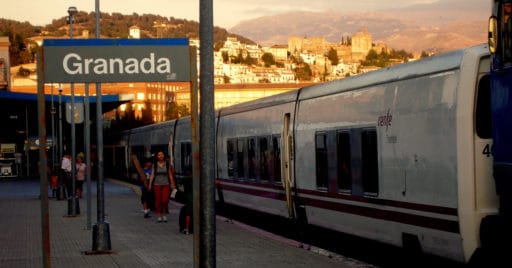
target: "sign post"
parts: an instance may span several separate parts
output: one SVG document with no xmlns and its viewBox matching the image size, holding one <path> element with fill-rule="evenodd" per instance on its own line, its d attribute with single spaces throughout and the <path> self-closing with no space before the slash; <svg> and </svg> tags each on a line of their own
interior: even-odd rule
<svg viewBox="0 0 512 268">
<path fill-rule="evenodd" d="M 189 54 L 189 41 L 185 38 L 169 38 L 167 39 L 74 39 L 44 40 L 41 52 L 42 56 L 41 64 L 42 68 L 38 68 L 38 86 L 42 87 L 45 83 L 92 83 L 115 82 L 185 82 L 196 81 L 198 77 L 191 77 L 191 60 Z M 93 229 L 93 254 L 110 253 L 111 248 L 109 226 L 105 220 L 103 178 L 103 165 L 102 124 L 99 124 L 102 114 L 101 92 L 97 89 L 97 108 L 96 115 L 98 131 L 98 141 L 97 150 L 98 162 L 97 221 Z M 45 121 L 40 119 L 40 129 L 46 129 Z M 74 111 L 70 114 L 74 117 Z M 45 149 L 41 146 L 40 151 Z"/>
</svg>

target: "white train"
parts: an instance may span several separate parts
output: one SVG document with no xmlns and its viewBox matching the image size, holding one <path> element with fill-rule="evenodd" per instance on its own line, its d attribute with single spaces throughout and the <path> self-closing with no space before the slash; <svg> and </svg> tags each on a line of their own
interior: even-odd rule
<svg viewBox="0 0 512 268">
<path fill-rule="evenodd" d="M 466 263 L 480 245 L 479 230 L 482 217 L 498 213 L 499 205 L 492 173 L 490 102 L 489 83 L 490 58 L 487 46 L 482 45 L 383 69 L 369 73 L 318 85 L 221 109 L 216 112 L 216 174 L 224 202 L 286 217 L 299 217 L 311 224 L 398 246 L 417 247 L 424 252 Z M 117 163 L 106 163 L 106 167 L 117 166 L 126 171 L 130 164 L 127 155 L 134 154 L 143 157 L 162 149 L 170 154 L 178 176 L 189 173 L 192 167 L 190 117 L 130 130 L 116 146 L 105 148 L 106 160 L 116 159 Z"/>
</svg>

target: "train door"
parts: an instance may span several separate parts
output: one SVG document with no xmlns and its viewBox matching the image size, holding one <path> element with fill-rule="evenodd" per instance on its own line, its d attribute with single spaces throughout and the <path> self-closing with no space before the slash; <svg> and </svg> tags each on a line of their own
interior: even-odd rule
<svg viewBox="0 0 512 268">
<path fill-rule="evenodd" d="M 281 178 L 283 186 L 285 190 L 288 213 L 289 218 L 294 218 L 291 187 L 292 183 L 291 168 L 291 138 L 289 125 L 290 123 L 290 114 L 286 113 L 284 116 L 283 125 L 283 130 L 281 136 L 282 147 L 281 154 Z"/>
<path fill-rule="evenodd" d="M 475 131 L 474 135 L 475 149 L 475 166 L 476 210 L 481 212 L 488 211 L 493 208 L 496 208 L 498 200 L 496 194 L 495 185 L 493 177 L 492 136 L 491 113 L 490 77 L 488 73 L 489 67 L 489 63 L 480 65 L 480 76 L 477 86 L 475 114 Z"/>
</svg>

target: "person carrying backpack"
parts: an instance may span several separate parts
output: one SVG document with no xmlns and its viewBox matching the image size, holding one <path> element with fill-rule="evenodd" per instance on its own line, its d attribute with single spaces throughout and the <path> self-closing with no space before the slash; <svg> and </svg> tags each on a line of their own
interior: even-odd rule
<svg viewBox="0 0 512 268">
<path fill-rule="evenodd" d="M 150 177 L 149 190 L 153 189 L 155 202 L 155 212 L 157 215 L 157 222 L 167 222 L 168 208 L 170 192 L 176 188 L 175 180 L 174 175 L 174 171 L 172 165 L 165 160 L 165 156 L 163 151 L 158 151 L 156 158 L 157 160 L 154 166 Z"/>
</svg>

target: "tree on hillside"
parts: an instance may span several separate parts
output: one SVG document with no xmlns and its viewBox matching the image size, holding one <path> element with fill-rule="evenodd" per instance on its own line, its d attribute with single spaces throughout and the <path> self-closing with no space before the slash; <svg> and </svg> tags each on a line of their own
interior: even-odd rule
<svg viewBox="0 0 512 268">
<path fill-rule="evenodd" d="M 327 57 L 331 62 L 332 65 L 338 65 L 339 61 L 338 54 L 337 56 L 337 52 L 332 46 L 328 52 Z"/>
<path fill-rule="evenodd" d="M 199 22 L 171 17 L 164 17 L 159 15 L 147 14 L 140 15 L 135 13 L 127 15 L 115 12 L 111 14 L 101 12 L 100 33 L 101 37 L 118 38 L 127 38 L 130 26 L 138 26 L 142 37 L 144 38 L 157 36 L 157 29 L 153 23 L 160 22 L 166 28 L 162 29 L 162 37 L 181 38 L 198 38 L 199 34 Z M 30 52 L 26 52 L 24 42 L 27 38 L 40 35 L 43 31 L 48 36 L 55 36 L 60 37 L 69 35 L 68 16 L 61 16 L 63 17 L 53 19 L 51 23 L 43 27 L 39 26 L 34 26 L 27 22 L 19 22 L 0 18 L 0 36 L 9 36 L 11 45 L 10 49 L 11 57 L 11 65 L 18 65 L 30 61 Z M 90 35 L 94 35 L 96 29 L 95 12 L 89 12 L 79 11 L 73 18 L 73 32 L 75 36 L 81 35 L 83 30 L 88 30 Z M 235 37 L 243 43 L 250 44 L 255 44 L 255 42 L 242 36 L 230 33 L 225 29 L 218 27 L 214 27 L 214 46 L 217 52 L 222 46 L 224 41 L 229 37 Z"/>
<path fill-rule="evenodd" d="M 266 67 L 269 67 L 276 64 L 273 54 L 267 52 L 263 54 L 261 58 L 264 63 L 265 68 Z"/>
<path fill-rule="evenodd" d="M 229 56 L 227 51 L 223 51 L 222 53 L 223 63 L 229 63 Z"/>
<path fill-rule="evenodd" d="M 312 77 L 312 71 L 308 63 L 302 63 L 296 68 L 294 70 L 297 80 L 298 79 L 301 81 L 310 81 Z"/>
</svg>

